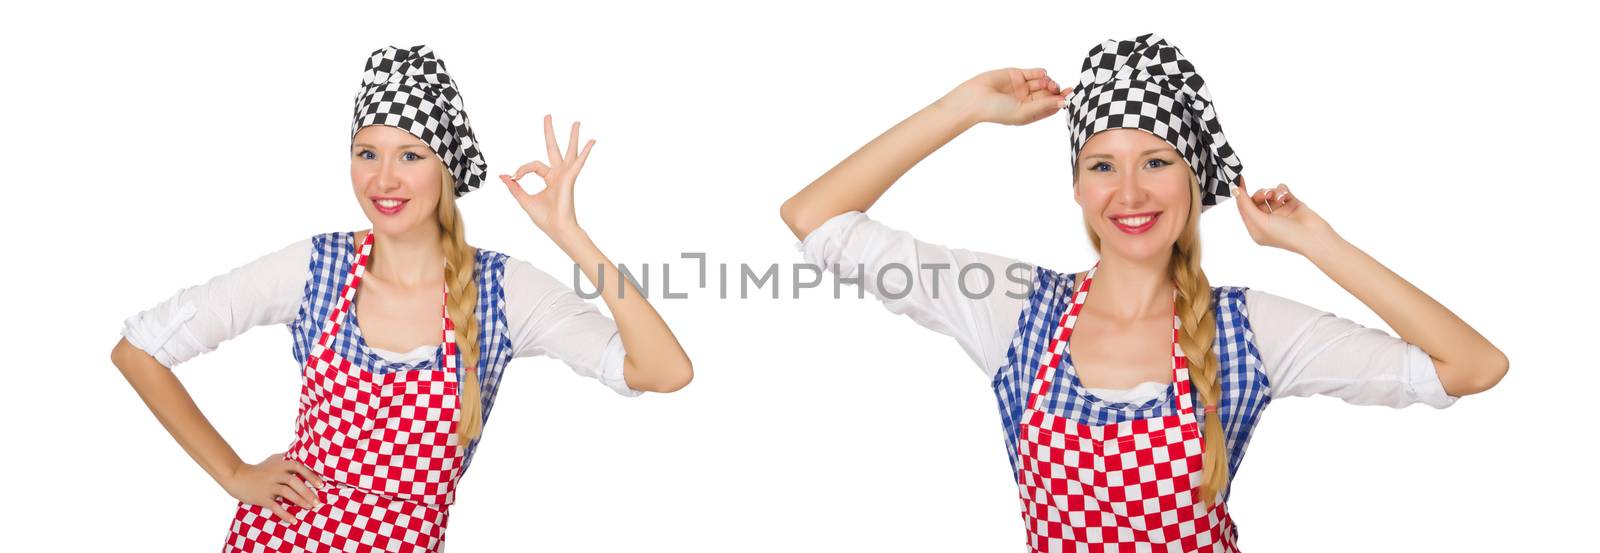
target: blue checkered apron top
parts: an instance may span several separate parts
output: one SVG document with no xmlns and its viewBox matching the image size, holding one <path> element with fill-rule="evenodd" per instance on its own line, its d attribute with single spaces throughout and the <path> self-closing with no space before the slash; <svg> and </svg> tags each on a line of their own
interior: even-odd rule
<svg viewBox="0 0 1600 553">
<path fill-rule="evenodd" d="M 314 235 L 309 274 L 298 313 L 289 326 L 293 339 L 293 353 L 299 367 L 305 367 L 308 354 L 322 329 L 321 325 L 337 302 L 344 282 L 356 257 L 355 232 L 335 232 Z M 478 279 L 479 361 L 477 370 L 481 387 L 482 412 L 486 424 L 504 369 L 513 357 L 514 349 L 510 341 L 504 299 L 503 278 L 507 255 L 481 248 L 476 251 L 475 270 Z M 391 362 L 373 353 L 360 334 L 356 315 L 352 309 L 346 322 L 329 345 L 337 354 L 366 371 L 377 374 L 414 370 L 443 370 L 439 353 L 425 359 L 408 362 Z M 464 453 L 462 476 L 468 468 L 479 440 L 474 440 Z M 465 382 L 463 366 L 458 372 L 458 381 Z"/>
<path fill-rule="evenodd" d="M 1245 302 L 1246 287 L 1212 287 L 1217 332 L 1213 351 L 1219 358 L 1222 398 L 1218 408 L 1229 454 L 1230 486 L 1260 413 L 1270 400 L 1268 380 L 1248 321 Z M 1013 474 L 1017 477 L 1019 430 L 1032 381 L 1059 320 L 1071 306 L 1076 276 L 1036 267 L 1031 296 L 1019 315 L 1018 326 L 1007 354 L 1007 364 L 998 371 L 992 384 L 998 402 Z M 1177 406 L 1172 387 L 1167 387 L 1162 395 L 1141 404 L 1109 402 L 1088 394 L 1072 369 L 1070 352 L 1063 355 L 1056 380 L 1038 408 L 1081 424 L 1104 425 L 1139 419 L 1177 415 Z M 1195 409 L 1202 428 L 1206 414 Z M 1203 405 L 1196 391 L 1193 405 Z"/>
</svg>

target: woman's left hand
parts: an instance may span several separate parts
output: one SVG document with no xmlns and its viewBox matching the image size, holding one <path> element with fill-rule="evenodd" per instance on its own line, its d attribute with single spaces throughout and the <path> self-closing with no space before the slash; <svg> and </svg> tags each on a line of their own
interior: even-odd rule
<svg viewBox="0 0 1600 553">
<path fill-rule="evenodd" d="M 1257 190 L 1253 193 L 1248 193 L 1242 176 L 1233 191 L 1235 202 L 1249 234 L 1257 244 L 1279 248 L 1304 255 L 1309 247 L 1336 235 L 1330 225 L 1290 192 L 1286 185 L 1281 184 L 1273 188 Z"/>
<path fill-rule="evenodd" d="M 591 138 L 578 152 L 579 132 L 579 122 L 572 123 L 567 151 L 563 154 L 558 145 L 553 128 L 553 121 L 550 115 L 544 117 L 544 127 L 549 163 L 536 160 L 520 166 L 514 175 L 499 175 L 511 193 L 539 228 L 553 238 L 579 230 L 574 207 L 574 184 L 595 141 Z M 530 172 L 542 177 L 546 186 L 541 190 L 530 195 L 518 181 Z"/>
</svg>

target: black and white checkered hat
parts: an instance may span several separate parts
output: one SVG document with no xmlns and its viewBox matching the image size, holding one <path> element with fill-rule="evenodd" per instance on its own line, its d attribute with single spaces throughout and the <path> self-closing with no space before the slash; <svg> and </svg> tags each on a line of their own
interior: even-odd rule
<svg viewBox="0 0 1600 553">
<path fill-rule="evenodd" d="M 351 132 L 352 141 L 359 129 L 369 125 L 393 126 L 409 132 L 428 144 L 454 176 L 457 198 L 479 187 L 486 176 L 487 166 L 471 128 L 458 88 L 443 64 L 425 44 L 402 49 L 391 46 L 374 51 L 366 64 L 361 90 L 357 93 Z"/>
<path fill-rule="evenodd" d="M 1242 165 L 1222 132 L 1206 84 L 1179 50 L 1155 34 L 1146 34 L 1131 40 L 1109 40 L 1093 48 L 1083 62 L 1079 85 L 1071 92 L 1067 107 L 1073 166 L 1075 172 L 1079 153 L 1090 136 L 1107 129 L 1135 128 L 1147 131 L 1171 144 L 1197 174 L 1202 195 L 1202 211 L 1216 204 L 1219 196 L 1226 197 L 1242 171 Z"/>
</svg>

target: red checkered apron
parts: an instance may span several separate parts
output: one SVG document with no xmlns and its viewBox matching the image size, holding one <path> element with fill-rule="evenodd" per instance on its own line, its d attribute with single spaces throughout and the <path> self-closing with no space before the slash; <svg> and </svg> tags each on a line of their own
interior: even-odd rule
<svg viewBox="0 0 1600 553">
<path fill-rule="evenodd" d="M 382 551 L 433 552 L 442 548 L 446 524 L 463 458 L 455 430 L 458 419 L 457 354 L 453 324 L 442 304 L 444 361 L 442 370 L 422 369 L 375 375 L 341 356 L 330 346 L 342 327 L 362 279 L 374 238 L 368 231 L 339 296 L 303 368 L 303 384 L 295 440 L 284 457 L 301 462 L 323 478 L 329 487 L 317 492 L 323 505 L 310 511 L 280 498 L 277 502 L 300 521 L 292 526 L 277 518 L 268 508 L 240 503 L 223 551 L 319 552 L 324 551 Z"/>
<path fill-rule="evenodd" d="M 1187 361 L 1177 343 L 1179 319 L 1174 313 L 1173 383 L 1179 414 L 1097 426 L 1081 424 L 1038 408 L 1050 390 L 1079 313 L 1091 286 L 1098 264 L 1089 271 L 1060 322 L 1031 387 L 1018 442 L 1020 465 L 1018 478 L 1024 518 L 1032 551 L 1235 551 L 1233 525 L 1221 502 L 1210 508 L 1198 499 L 1204 444 L 1192 403 Z"/>
</svg>

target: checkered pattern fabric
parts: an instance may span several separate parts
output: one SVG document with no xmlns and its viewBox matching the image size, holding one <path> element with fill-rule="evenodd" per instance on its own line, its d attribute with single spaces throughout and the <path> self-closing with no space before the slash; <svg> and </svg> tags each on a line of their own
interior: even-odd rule
<svg viewBox="0 0 1600 553">
<path fill-rule="evenodd" d="M 1071 159 L 1076 172 L 1078 156 L 1089 137 L 1107 129 L 1133 128 L 1147 131 L 1171 144 L 1195 172 L 1201 185 L 1203 211 L 1216 204 L 1219 197 L 1230 197 L 1231 186 L 1242 172 L 1242 164 L 1221 130 L 1207 85 L 1177 48 L 1155 34 L 1146 34 L 1129 41 L 1109 40 L 1093 48 L 1083 62 L 1080 81 L 1068 97 L 1068 126 L 1072 151 Z"/>
<path fill-rule="evenodd" d="M 445 65 L 426 45 L 402 49 L 391 46 L 374 51 L 366 64 L 361 88 L 356 97 L 351 136 L 367 125 L 388 125 L 407 131 L 427 143 L 454 176 L 457 197 L 480 187 L 486 175 L 487 166 L 469 122 L 458 87 L 446 70 Z"/>
<path fill-rule="evenodd" d="M 1249 322 L 1244 287 L 1213 287 L 1213 308 L 1217 332 L 1212 351 L 1218 357 L 1222 394 L 1218 410 L 1229 452 L 1230 487 L 1237 476 L 1249 442 L 1261 414 L 1270 401 L 1269 385 Z M 1070 309 L 1075 285 L 1074 274 L 1057 272 L 1036 266 L 1030 299 L 1018 316 L 1017 329 L 1007 354 L 1009 362 L 998 370 L 992 384 L 1000 414 L 1006 447 L 1014 475 L 1020 470 L 1017 447 L 1029 392 L 1062 316 Z M 1059 377 L 1043 396 L 1040 410 L 1080 423 L 1098 426 L 1175 415 L 1178 404 L 1171 387 L 1162 395 L 1142 403 L 1107 402 L 1084 390 L 1075 372 L 1070 351 L 1062 351 Z M 1196 412 L 1197 419 L 1203 424 L 1206 413 Z M 1191 400 L 1198 405 L 1199 399 L 1191 393 Z M 1224 502 L 1229 493 L 1223 490 Z"/>
<path fill-rule="evenodd" d="M 252 551 L 319 551 L 343 539 L 340 551 L 434 551 L 442 544 L 445 519 L 463 463 L 463 455 L 457 441 L 459 353 L 447 309 L 448 289 L 444 287 L 440 304 L 443 370 L 372 373 L 339 354 L 332 346 L 350 314 L 370 256 L 375 234 L 368 233 L 341 287 L 340 298 L 327 315 L 303 370 L 303 383 L 295 442 L 284 457 L 304 464 L 334 486 L 336 499 L 310 511 L 278 499 L 300 522 L 291 526 L 276 520 L 269 509 L 241 502 L 226 547 Z"/>
<path fill-rule="evenodd" d="M 281 503 L 302 521 L 292 526 L 277 518 L 271 511 L 255 506 L 240 504 L 230 533 L 223 552 L 300 551 L 309 553 L 371 551 L 396 552 L 429 552 L 442 550 L 449 509 L 411 501 L 397 500 L 349 486 L 335 483 L 328 490 L 320 492 L 324 505 L 314 516 L 290 503 Z"/>
<path fill-rule="evenodd" d="M 1017 446 L 1022 466 L 1018 481 L 1032 551 L 1064 551 L 1068 548 L 1093 551 L 1162 550 L 1171 551 L 1233 551 L 1232 523 L 1220 506 L 1212 509 L 1198 499 L 1203 444 L 1192 400 L 1187 362 L 1178 343 L 1180 319 L 1173 315 L 1172 374 L 1178 413 L 1167 416 L 1132 420 L 1110 425 L 1084 425 L 1039 409 L 1054 382 L 1060 361 L 1068 351 L 1070 337 L 1080 311 L 1092 287 L 1095 269 L 1091 269 L 1073 296 L 1071 307 L 1060 318 L 1032 384 Z"/>
<path fill-rule="evenodd" d="M 304 295 L 297 316 L 289 325 L 293 341 L 293 356 L 301 367 L 305 366 L 309 353 L 320 337 L 321 324 L 339 303 L 345 278 L 356 260 L 357 248 L 353 232 L 335 232 L 312 236 L 313 248 Z M 514 356 L 505 309 L 504 271 L 508 256 L 478 247 L 475 270 L 477 275 L 479 299 L 477 306 L 480 351 L 478 371 L 482 412 L 487 423 L 504 371 Z M 374 353 L 364 340 L 356 313 L 350 312 L 345 314 L 348 321 L 332 339 L 329 349 L 335 350 L 339 356 L 371 373 L 382 374 L 407 371 L 439 371 L 438 356 L 412 362 L 391 362 Z M 467 446 L 463 473 L 470 468 L 480 437 Z M 456 381 L 465 381 L 465 373 L 458 373 Z"/>
</svg>

